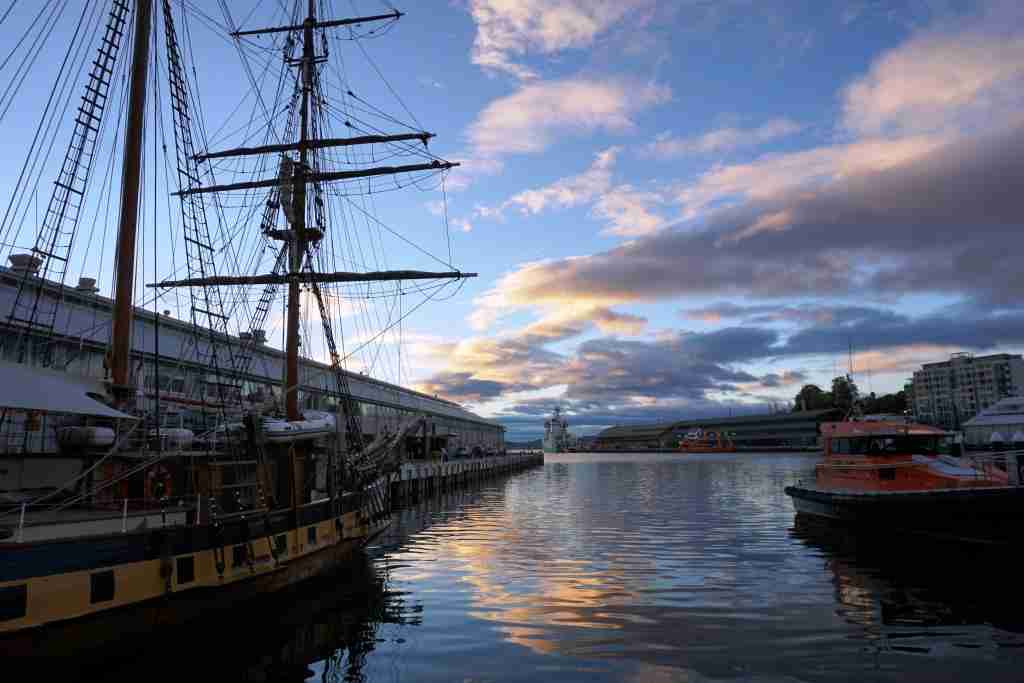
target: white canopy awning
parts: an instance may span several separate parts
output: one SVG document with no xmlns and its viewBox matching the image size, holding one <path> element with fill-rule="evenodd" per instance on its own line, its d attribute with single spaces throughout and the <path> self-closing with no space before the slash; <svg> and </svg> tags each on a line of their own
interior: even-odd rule
<svg viewBox="0 0 1024 683">
<path fill-rule="evenodd" d="M 1012 442 L 1016 443 L 1020 443 L 1024 442 L 1024 432 L 1016 431 L 1012 437 Z"/>
<path fill-rule="evenodd" d="M 138 419 L 132 416 L 114 409 L 97 399 L 104 395 L 104 388 L 101 381 L 53 370 L 4 361 L 0 361 L 0 408 L 78 414 L 125 419 Z"/>
<path fill-rule="evenodd" d="M 990 435 L 989 442 L 992 443 L 1001 443 L 1005 441 L 1004 437 L 998 432 L 994 432 Z"/>
</svg>

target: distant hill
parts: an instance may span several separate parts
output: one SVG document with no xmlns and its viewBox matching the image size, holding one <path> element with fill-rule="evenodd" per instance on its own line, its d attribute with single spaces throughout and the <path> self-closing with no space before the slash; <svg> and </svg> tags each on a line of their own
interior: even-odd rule
<svg viewBox="0 0 1024 683">
<path fill-rule="evenodd" d="M 522 442 L 510 441 L 506 441 L 505 446 L 507 450 L 517 450 L 540 449 L 542 446 L 542 439 L 534 439 L 536 440 Z"/>
</svg>

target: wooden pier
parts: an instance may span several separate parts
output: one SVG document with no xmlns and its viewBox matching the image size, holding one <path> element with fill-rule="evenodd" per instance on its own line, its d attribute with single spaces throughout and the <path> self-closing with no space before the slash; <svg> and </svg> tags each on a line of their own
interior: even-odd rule
<svg viewBox="0 0 1024 683">
<path fill-rule="evenodd" d="M 538 466 L 544 463 L 544 454 L 539 452 L 441 462 L 412 462 L 403 464 L 400 470 L 390 476 L 390 507 L 397 510 L 409 502 L 416 502 L 441 493 Z"/>
</svg>

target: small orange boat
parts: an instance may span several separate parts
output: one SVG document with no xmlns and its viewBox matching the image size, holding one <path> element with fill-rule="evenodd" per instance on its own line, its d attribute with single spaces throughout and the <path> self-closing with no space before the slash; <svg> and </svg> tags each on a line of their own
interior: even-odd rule
<svg viewBox="0 0 1024 683">
<path fill-rule="evenodd" d="M 706 453 L 735 452 L 735 447 L 728 435 L 722 432 L 707 431 L 696 429 L 686 434 L 679 444 L 680 451 L 694 453 Z"/>
<path fill-rule="evenodd" d="M 882 421 L 853 421 L 821 424 L 825 458 L 815 466 L 815 484 L 786 487 L 785 492 L 792 498 L 798 515 L 808 515 L 873 527 L 884 532 L 900 531 L 966 541 L 1008 542 L 1019 533 L 1024 516 L 1024 486 L 1020 486 L 1020 477 L 1015 453 L 974 457 L 954 457 L 944 452 L 952 434 L 930 426 Z"/>
</svg>

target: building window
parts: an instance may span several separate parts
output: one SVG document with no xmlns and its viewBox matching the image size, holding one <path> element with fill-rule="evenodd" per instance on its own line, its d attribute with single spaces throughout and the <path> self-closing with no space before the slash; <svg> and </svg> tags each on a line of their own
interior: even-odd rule
<svg viewBox="0 0 1024 683">
<path fill-rule="evenodd" d="M 274 537 L 274 543 L 276 551 L 278 555 L 282 555 L 287 554 L 287 540 L 286 535 L 282 534 Z"/>
<path fill-rule="evenodd" d="M 317 542 L 317 530 L 315 526 L 307 527 L 307 544 L 315 546 Z"/>
<path fill-rule="evenodd" d="M 113 570 L 104 571 L 90 574 L 90 601 L 92 604 L 109 601 L 113 600 L 115 592 L 115 579 Z"/>
<path fill-rule="evenodd" d="M 248 553 L 247 546 L 243 544 L 233 546 L 232 553 L 232 563 L 235 568 L 240 567 L 248 563 Z"/>
</svg>

